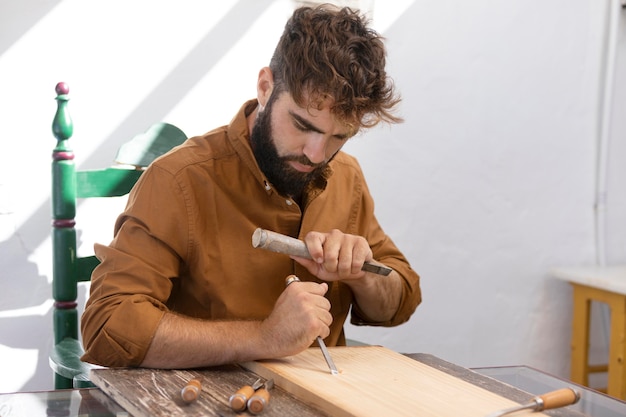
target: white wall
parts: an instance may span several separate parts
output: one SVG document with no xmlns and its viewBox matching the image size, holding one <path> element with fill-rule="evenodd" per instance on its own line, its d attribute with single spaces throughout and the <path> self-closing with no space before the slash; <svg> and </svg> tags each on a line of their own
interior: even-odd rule
<svg viewBox="0 0 626 417">
<path fill-rule="evenodd" d="M 407 0 L 390 2 L 369 0 L 361 3 L 373 8 L 374 24 L 388 39 L 389 68 L 404 98 L 401 112 L 407 121 L 402 125 L 378 128 L 351 141 L 345 149 L 359 157 L 377 201 L 379 219 L 422 276 L 424 302 L 409 323 L 394 329 L 347 328 L 348 336 L 405 352 L 426 352 L 465 366 L 526 364 L 562 376 L 568 375 L 571 306 L 569 286 L 548 276 L 552 266 L 590 264 L 596 261 L 594 218 L 597 146 L 602 122 L 609 0 L 513 0 L 509 1 Z M 170 121 L 192 136 L 228 122 L 241 103 L 253 96 L 258 69 L 266 64 L 294 2 L 281 0 L 85 2 L 77 0 L 24 0 L 20 2 L 0 1 L 0 78 L 3 82 L 0 116 L 3 136 L 3 155 L 0 176 L 0 392 L 47 389 L 53 387 L 47 359 L 51 341 L 50 155 L 55 143 L 49 128 L 55 111 L 54 86 L 59 80 L 69 83 L 75 130 L 72 144 L 80 167 L 99 167 L 109 163 L 119 145 L 157 120 Z M 625 177 L 626 131 L 626 13 L 621 12 L 610 127 L 607 206 L 607 263 L 626 263 Z M 102 225 L 101 235 L 81 234 L 87 252 L 94 240 L 109 241 L 112 221 L 123 201 L 87 221 Z M 594 336 L 601 355 L 605 335 L 601 331 Z"/>
</svg>

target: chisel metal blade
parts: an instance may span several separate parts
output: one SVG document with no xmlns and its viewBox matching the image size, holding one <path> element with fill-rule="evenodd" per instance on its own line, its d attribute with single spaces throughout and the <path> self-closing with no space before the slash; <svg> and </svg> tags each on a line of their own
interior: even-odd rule
<svg viewBox="0 0 626 417">
<path fill-rule="evenodd" d="M 319 345 L 323 355 L 328 365 L 332 375 L 338 375 L 339 373 L 333 360 L 332 359 L 323 339 L 319 336 L 317 338 L 318 345 Z"/>
<path fill-rule="evenodd" d="M 381 266 L 369 263 L 370 262 L 364 262 L 364 263 L 361 269 L 364 271 L 374 273 L 379 275 L 386 276 L 390 274 L 391 270 L 392 269 L 385 266 Z"/>
</svg>

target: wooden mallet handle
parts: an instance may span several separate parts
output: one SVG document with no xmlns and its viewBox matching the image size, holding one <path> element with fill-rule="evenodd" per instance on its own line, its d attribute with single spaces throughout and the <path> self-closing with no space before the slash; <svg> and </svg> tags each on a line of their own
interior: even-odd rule
<svg viewBox="0 0 626 417">
<path fill-rule="evenodd" d="M 306 245 L 303 241 L 265 229 L 257 228 L 254 232 L 252 238 L 252 247 L 265 249 L 273 252 L 310 259 L 312 259 Z M 362 270 L 380 275 L 386 276 L 390 274 L 391 268 L 366 262 L 362 265 Z"/>
<path fill-rule="evenodd" d="M 300 240 L 268 230 L 257 228 L 253 234 L 252 239 L 252 244 L 254 248 L 262 248 L 273 252 L 296 256 L 304 258 L 311 259 L 311 255 L 309 253 L 305 243 Z"/>
</svg>

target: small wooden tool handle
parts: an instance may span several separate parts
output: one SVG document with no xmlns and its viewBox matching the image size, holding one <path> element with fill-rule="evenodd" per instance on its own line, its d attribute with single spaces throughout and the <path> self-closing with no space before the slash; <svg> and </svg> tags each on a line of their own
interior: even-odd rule
<svg viewBox="0 0 626 417">
<path fill-rule="evenodd" d="M 257 390 L 253 396 L 249 399 L 247 404 L 249 412 L 256 415 L 262 412 L 265 407 L 269 402 L 270 394 L 268 390 L 264 388 L 260 388 L 262 389 Z"/>
<path fill-rule="evenodd" d="M 539 411 L 552 409 L 566 406 L 574 404 L 580 399 L 580 393 L 571 388 L 565 388 L 546 393 L 541 395 L 537 397 L 543 403 L 543 407 L 539 409 Z"/>
<path fill-rule="evenodd" d="M 246 385 L 241 388 L 234 394 L 230 397 L 229 402 L 230 407 L 234 411 L 241 411 L 245 410 L 249 398 L 253 395 L 255 391 L 253 387 Z"/>
<path fill-rule="evenodd" d="M 311 255 L 309 253 L 305 243 L 300 240 L 268 230 L 257 228 L 253 234 L 252 239 L 252 244 L 254 248 L 260 248 L 279 253 L 311 259 Z"/>
<path fill-rule="evenodd" d="M 182 400 L 186 403 L 190 403 L 196 400 L 200 394 L 201 388 L 201 384 L 200 380 L 196 379 L 192 379 L 182 388 L 181 392 L 181 396 Z"/>
</svg>

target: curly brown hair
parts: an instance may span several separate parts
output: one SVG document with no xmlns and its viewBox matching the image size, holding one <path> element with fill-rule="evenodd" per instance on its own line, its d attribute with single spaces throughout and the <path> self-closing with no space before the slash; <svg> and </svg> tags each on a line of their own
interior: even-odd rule
<svg viewBox="0 0 626 417">
<path fill-rule="evenodd" d="M 305 107 L 317 107 L 327 98 L 332 99 L 331 112 L 341 120 L 353 126 L 355 130 L 372 127 L 382 121 L 390 123 L 402 122 L 401 118 L 394 116 L 391 112 L 400 100 L 394 89 L 393 83 L 385 72 L 386 54 L 382 36 L 367 26 L 369 21 L 356 10 L 325 4 L 315 7 L 303 7 L 296 9 L 287 23 L 271 60 L 270 67 L 274 77 L 275 92 L 288 91 L 298 105 Z"/>
</svg>

